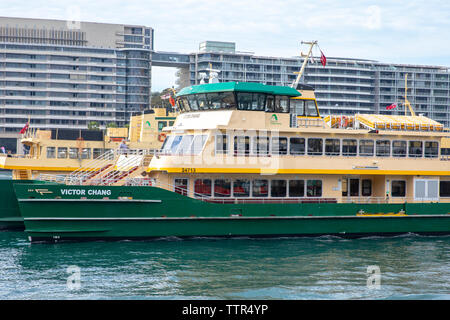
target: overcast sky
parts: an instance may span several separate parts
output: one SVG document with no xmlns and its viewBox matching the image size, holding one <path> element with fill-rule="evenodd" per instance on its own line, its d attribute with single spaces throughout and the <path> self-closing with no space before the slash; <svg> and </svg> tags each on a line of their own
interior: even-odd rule
<svg viewBox="0 0 450 320">
<path fill-rule="evenodd" d="M 98 22 L 145 25 L 155 28 L 155 50 L 187 53 L 197 51 L 199 43 L 206 40 L 228 41 L 235 42 L 238 51 L 253 52 L 258 55 L 266 55 L 288 57 L 299 55 L 301 40 L 318 40 L 321 49 L 327 57 L 347 57 L 371 59 L 383 62 L 450 66 L 450 0 L 405 1 L 385 0 L 380 1 L 296 0 L 118 0 L 84 0 L 80 1 L 46 0 L 23 1 L 1 0 L 0 5 L 0 16 L 77 20 Z M 173 85 L 175 70 L 166 68 L 154 68 L 152 87 L 155 91 Z"/>
</svg>

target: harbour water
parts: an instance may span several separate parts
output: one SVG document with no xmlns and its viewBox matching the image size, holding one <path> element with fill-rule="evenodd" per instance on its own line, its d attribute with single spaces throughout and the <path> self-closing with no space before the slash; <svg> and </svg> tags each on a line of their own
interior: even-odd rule
<svg viewBox="0 0 450 320">
<path fill-rule="evenodd" d="M 48 244 L 29 244 L 24 232 L 0 232 L 0 299 L 446 299 L 450 299 L 450 236 L 437 237 L 410 235 L 386 238 L 374 237 L 350 240 L 332 237 L 257 239 L 204 239 L 182 240 L 176 238 L 151 241 L 92 242 Z"/>
</svg>

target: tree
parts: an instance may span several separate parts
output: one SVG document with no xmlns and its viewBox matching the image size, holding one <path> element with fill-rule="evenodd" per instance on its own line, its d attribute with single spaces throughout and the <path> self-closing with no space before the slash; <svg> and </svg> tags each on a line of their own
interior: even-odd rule
<svg viewBox="0 0 450 320">
<path fill-rule="evenodd" d="M 88 123 L 88 129 L 91 130 L 100 130 L 100 126 L 98 122 L 94 121 L 92 121 Z"/>
<path fill-rule="evenodd" d="M 107 128 L 117 128 L 118 127 L 116 123 L 115 122 L 111 122 L 107 124 Z"/>
</svg>

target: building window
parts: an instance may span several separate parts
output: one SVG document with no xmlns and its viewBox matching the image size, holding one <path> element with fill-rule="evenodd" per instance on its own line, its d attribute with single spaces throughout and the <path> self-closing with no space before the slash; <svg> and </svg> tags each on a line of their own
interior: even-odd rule
<svg viewBox="0 0 450 320">
<path fill-rule="evenodd" d="M 390 156 L 390 141 L 388 140 L 377 140 L 376 143 L 376 156 L 382 157 L 386 157 Z"/>
<path fill-rule="evenodd" d="M 374 141 L 372 140 L 360 140 L 359 143 L 359 155 L 362 156 L 373 156 L 374 154 Z"/>
<path fill-rule="evenodd" d="M 393 180 L 391 184 L 391 193 L 392 197 L 405 197 L 406 193 L 406 182 L 402 180 Z"/>
<path fill-rule="evenodd" d="M 434 158 L 438 157 L 439 151 L 438 142 L 432 141 L 426 141 L 425 144 L 425 150 L 424 148 L 425 153 L 425 157 L 430 158 Z"/>
<path fill-rule="evenodd" d="M 234 197 L 249 197 L 250 195 L 250 181 L 246 179 L 237 179 L 239 180 L 235 180 L 233 184 L 233 193 Z"/>
<path fill-rule="evenodd" d="M 322 181 L 320 180 L 307 180 L 307 196 L 310 197 L 321 197 L 322 195 Z"/>
<path fill-rule="evenodd" d="M 372 192 L 372 181 L 370 180 L 362 180 L 362 196 L 371 196 Z"/>
<path fill-rule="evenodd" d="M 308 138 L 308 155 L 322 155 L 323 153 L 323 139 L 317 138 Z"/>
<path fill-rule="evenodd" d="M 58 158 L 61 159 L 67 158 L 67 147 L 58 147 Z"/>
<path fill-rule="evenodd" d="M 450 197 L 450 181 L 440 181 L 440 197 Z"/>
<path fill-rule="evenodd" d="M 211 179 L 196 179 L 194 182 L 194 192 L 196 196 L 204 196 L 211 197 L 211 193 L 212 189 Z"/>
<path fill-rule="evenodd" d="M 289 180 L 289 197 L 304 197 L 305 193 L 305 185 L 304 180 Z"/>
<path fill-rule="evenodd" d="M 255 197 L 268 197 L 268 180 L 254 180 L 252 186 L 252 196 Z"/>
<path fill-rule="evenodd" d="M 253 145 L 252 150 L 253 148 L 253 154 L 260 155 L 268 155 L 269 153 L 269 137 L 265 137 L 257 136 L 255 137 L 253 137 Z"/>
<path fill-rule="evenodd" d="M 179 194 L 186 196 L 188 192 L 188 179 L 183 178 L 179 178 L 174 180 L 174 187 L 175 187 L 174 191 Z"/>
<path fill-rule="evenodd" d="M 342 146 L 342 155 L 345 156 L 356 156 L 357 154 L 357 140 L 355 139 L 343 139 Z"/>
<path fill-rule="evenodd" d="M 272 137 L 272 154 L 281 155 L 286 155 L 287 153 L 288 145 L 287 138 L 283 137 Z"/>
<path fill-rule="evenodd" d="M 406 141 L 393 141 L 392 146 L 392 152 L 393 157 L 406 157 L 407 149 L 407 145 Z"/>
<path fill-rule="evenodd" d="M 408 154 L 409 157 L 422 157 L 423 152 L 422 141 L 409 141 L 409 145 Z"/>
<path fill-rule="evenodd" d="M 325 155 L 338 156 L 340 155 L 340 140 L 338 139 L 325 139 Z"/>
<path fill-rule="evenodd" d="M 271 180 L 271 197 L 286 197 L 287 192 L 287 185 L 286 180 Z"/>
<path fill-rule="evenodd" d="M 214 182 L 214 197 L 230 197 L 231 193 L 231 181 L 228 179 L 216 179 Z"/>
<path fill-rule="evenodd" d="M 290 137 L 290 154 L 295 155 L 304 155 L 305 153 L 305 139 L 303 138 L 292 137 L 291 139 Z"/>
</svg>

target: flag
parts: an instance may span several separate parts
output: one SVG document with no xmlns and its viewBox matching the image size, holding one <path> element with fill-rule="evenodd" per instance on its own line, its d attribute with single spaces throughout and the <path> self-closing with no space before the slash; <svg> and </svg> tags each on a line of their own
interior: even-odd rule
<svg viewBox="0 0 450 320">
<path fill-rule="evenodd" d="M 23 127 L 19 133 L 22 134 L 24 134 L 27 130 L 29 126 L 29 122 L 27 122 L 24 127 Z"/>
<path fill-rule="evenodd" d="M 327 60 L 326 58 L 322 51 L 320 49 L 321 55 L 320 60 L 324 68 L 326 65 Z"/>
<path fill-rule="evenodd" d="M 392 104 L 386 107 L 386 110 L 391 110 L 397 107 L 397 104 L 393 103 L 395 104 Z"/>
<path fill-rule="evenodd" d="M 169 101 L 172 106 L 175 106 L 175 101 L 173 97 L 171 96 L 170 95 Z"/>
</svg>

